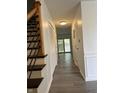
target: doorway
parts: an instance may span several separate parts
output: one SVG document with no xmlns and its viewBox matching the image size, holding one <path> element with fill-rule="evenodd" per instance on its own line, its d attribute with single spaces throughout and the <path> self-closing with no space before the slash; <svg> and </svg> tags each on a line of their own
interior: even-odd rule
<svg viewBox="0 0 124 93">
<path fill-rule="evenodd" d="M 62 39 L 58 39 L 58 53 L 71 53 L 71 42 L 70 38 L 66 38 Z"/>
</svg>

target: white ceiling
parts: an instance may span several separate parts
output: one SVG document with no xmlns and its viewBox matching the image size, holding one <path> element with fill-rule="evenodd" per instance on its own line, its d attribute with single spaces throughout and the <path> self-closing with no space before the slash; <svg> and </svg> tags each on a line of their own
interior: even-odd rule
<svg viewBox="0 0 124 93">
<path fill-rule="evenodd" d="M 62 20 L 66 20 L 70 23 L 71 23 L 74 17 L 75 13 L 75 12 L 80 1 L 81 0 L 45 0 L 45 1 L 50 12 L 56 25 L 58 25 L 58 22 Z"/>
</svg>

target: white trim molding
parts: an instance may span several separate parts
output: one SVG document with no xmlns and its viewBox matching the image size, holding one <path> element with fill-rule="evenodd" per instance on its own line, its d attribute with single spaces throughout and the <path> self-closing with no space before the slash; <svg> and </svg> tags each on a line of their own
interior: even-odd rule
<svg viewBox="0 0 124 93">
<path fill-rule="evenodd" d="M 86 81 L 92 81 L 97 80 L 97 54 L 93 52 L 88 52 L 90 53 L 86 53 L 84 57 L 85 61 L 85 69 Z"/>
</svg>

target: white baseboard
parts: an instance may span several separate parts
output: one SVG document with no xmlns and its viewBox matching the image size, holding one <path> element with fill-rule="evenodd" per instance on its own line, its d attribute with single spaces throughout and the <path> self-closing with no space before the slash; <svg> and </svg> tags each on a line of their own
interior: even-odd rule
<svg viewBox="0 0 124 93">
<path fill-rule="evenodd" d="M 97 80 L 96 76 L 88 76 L 90 77 L 86 77 L 86 81 L 96 81 Z"/>
<path fill-rule="evenodd" d="M 49 93 L 50 88 L 52 83 L 53 77 L 51 77 L 50 81 L 47 88 L 46 93 Z"/>
<path fill-rule="evenodd" d="M 85 76 L 81 71 L 79 67 L 78 62 L 73 59 L 74 64 L 78 67 L 80 73 L 83 79 L 86 80 Z"/>
</svg>

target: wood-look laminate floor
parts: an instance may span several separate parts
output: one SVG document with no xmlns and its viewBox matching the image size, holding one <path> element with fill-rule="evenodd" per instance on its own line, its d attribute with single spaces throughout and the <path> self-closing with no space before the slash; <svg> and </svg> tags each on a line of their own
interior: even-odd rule
<svg viewBox="0 0 124 93">
<path fill-rule="evenodd" d="M 80 74 L 79 70 L 74 64 L 72 61 L 71 54 L 69 53 L 65 53 L 67 54 L 59 54 L 59 61 L 57 66 L 55 70 L 54 76 L 51 87 L 49 93 L 97 93 L 97 82 L 95 81 L 84 82 L 84 81 Z"/>
</svg>

